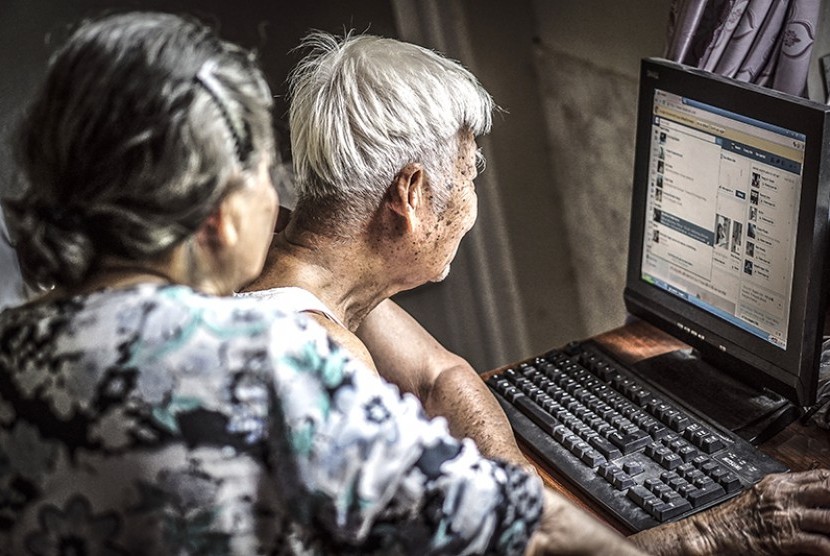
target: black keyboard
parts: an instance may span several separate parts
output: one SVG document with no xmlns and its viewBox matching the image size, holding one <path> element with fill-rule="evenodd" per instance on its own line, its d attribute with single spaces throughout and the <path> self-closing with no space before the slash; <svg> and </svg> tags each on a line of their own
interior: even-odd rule
<svg viewBox="0 0 830 556">
<path fill-rule="evenodd" d="M 763 453 L 743 439 L 670 400 L 667 395 L 649 387 L 630 370 L 589 341 L 569 345 L 563 350 L 555 350 L 507 369 L 489 378 L 487 383 L 505 410 L 515 432 L 546 467 L 572 484 L 634 532 L 650 528 L 665 522 L 678 520 L 732 498 L 770 473 L 786 471 L 786 467 Z"/>
</svg>

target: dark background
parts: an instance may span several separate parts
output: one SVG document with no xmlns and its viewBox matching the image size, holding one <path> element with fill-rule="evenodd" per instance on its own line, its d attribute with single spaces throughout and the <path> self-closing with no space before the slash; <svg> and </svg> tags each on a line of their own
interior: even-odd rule
<svg viewBox="0 0 830 556">
<path fill-rule="evenodd" d="M 153 10 L 192 15 L 213 26 L 221 37 L 256 51 L 275 97 L 275 125 L 284 159 L 288 160 L 286 79 L 290 71 L 303 55 L 296 50 L 302 37 L 314 28 L 340 34 L 351 29 L 392 37 L 396 36 L 394 19 L 390 2 L 386 0 L 340 0 L 336 2 L 298 0 L 121 0 L 3 0 L 0 4 L 0 137 L 0 197 L 14 194 L 19 190 L 11 162 L 11 144 L 16 122 L 32 92 L 43 76 L 50 56 L 67 38 L 80 20 L 108 13 L 132 10 Z"/>
</svg>

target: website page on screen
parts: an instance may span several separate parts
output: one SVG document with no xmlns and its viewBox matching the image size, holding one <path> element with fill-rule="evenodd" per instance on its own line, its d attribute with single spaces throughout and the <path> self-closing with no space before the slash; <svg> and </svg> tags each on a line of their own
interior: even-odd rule
<svg viewBox="0 0 830 556">
<path fill-rule="evenodd" d="M 648 194 L 642 266 L 642 279 L 786 350 L 805 135 L 657 89 L 655 93 L 652 115 Z"/>
</svg>

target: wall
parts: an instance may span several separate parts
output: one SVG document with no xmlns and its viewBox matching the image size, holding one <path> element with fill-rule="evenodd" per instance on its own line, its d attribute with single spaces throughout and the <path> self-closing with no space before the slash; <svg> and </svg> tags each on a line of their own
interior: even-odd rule
<svg viewBox="0 0 830 556">
<path fill-rule="evenodd" d="M 572 262 L 575 251 L 563 218 L 569 208 L 555 179 L 555 168 L 550 157 L 547 130 L 542 114 L 544 107 L 534 55 L 539 39 L 532 1 L 513 1 L 508 4 L 497 1 L 467 3 L 478 73 L 506 114 L 496 119 L 492 136 L 494 162 L 499 175 L 499 194 L 511 243 L 527 331 L 529 351 L 519 356 L 536 354 L 584 335 L 586 330 L 576 295 L 578 281 Z"/>
<path fill-rule="evenodd" d="M 535 54 L 549 136 L 549 155 L 553 169 L 553 182 L 567 201 L 563 217 L 572 252 L 578 300 L 588 335 L 621 325 L 625 318 L 622 295 L 625 277 L 633 155 L 634 128 L 639 60 L 645 56 L 661 55 L 664 46 L 669 4 L 666 0 L 640 0 L 625 3 L 612 0 L 586 0 L 579 2 L 549 2 L 538 0 L 534 4 L 539 41 Z"/>
</svg>

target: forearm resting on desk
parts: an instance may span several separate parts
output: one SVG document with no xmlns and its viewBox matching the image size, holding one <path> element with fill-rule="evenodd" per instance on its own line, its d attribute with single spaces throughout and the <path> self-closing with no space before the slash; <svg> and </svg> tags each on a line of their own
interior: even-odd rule
<svg viewBox="0 0 830 556">
<path fill-rule="evenodd" d="M 424 402 L 425 409 L 431 416 L 442 415 L 448 420 L 451 433 L 458 438 L 468 437 L 475 441 L 480 450 L 486 457 L 501 459 L 522 465 L 534 471 L 536 470 L 523 455 L 517 444 L 509 422 L 504 412 L 486 385 L 469 366 L 458 366 L 443 371 L 425 397 Z"/>
<path fill-rule="evenodd" d="M 626 556 L 643 554 L 640 549 L 618 533 L 609 528 L 573 505 L 557 493 L 546 488 L 545 495 L 545 504 L 542 519 L 525 552 L 526 556 L 542 556 L 552 554 L 576 554 L 612 556 Z"/>
</svg>

